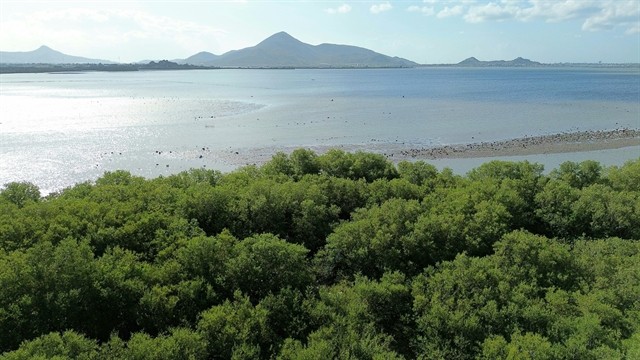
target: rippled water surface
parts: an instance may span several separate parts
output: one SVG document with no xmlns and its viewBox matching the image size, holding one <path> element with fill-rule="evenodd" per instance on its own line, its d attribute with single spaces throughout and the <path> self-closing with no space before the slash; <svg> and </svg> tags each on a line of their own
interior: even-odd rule
<svg viewBox="0 0 640 360">
<path fill-rule="evenodd" d="M 56 74 L 13 74 L 0 76 L 0 184 L 12 181 L 33 181 L 45 192 L 55 191 L 80 181 L 95 179 L 107 170 L 124 169 L 149 177 L 168 174 L 194 167 L 216 168 L 225 171 L 267 158 L 276 150 L 298 147 L 323 148 L 327 146 L 379 150 L 398 144 L 424 146 L 489 141 L 578 130 L 603 130 L 623 127 L 640 129 L 640 72 L 636 69 L 508 69 L 422 68 L 418 69 L 336 70 L 229 70 Z M 618 164 L 640 155 L 638 147 L 593 153 L 554 155 L 553 161 L 543 156 L 525 157 L 551 166 L 564 160 L 578 160 L 587 155 L 609 164 Z M 437 160 L 436 164 L 464 171 L 478 160 Z"/>
</svg>

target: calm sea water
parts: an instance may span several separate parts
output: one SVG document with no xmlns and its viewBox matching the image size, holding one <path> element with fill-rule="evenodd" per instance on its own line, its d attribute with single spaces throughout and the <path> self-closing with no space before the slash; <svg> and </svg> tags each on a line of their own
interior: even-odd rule
<svg viewBox="0 0 640 360">
<path fill-rule="evenodd" d="M 431 146 L 496 140 L 580 130 L 605 130 L 623 127 L 640 129 L 640 71 L 636 69 L 524 69 L 421 68 L 417 69 L 334 70 L 230 70 L 55 74 L 22 74 L 0 75 L 0 184 L 12 181 L 32 181 L 46 193 L 99 177 L 104 171 L 122 169 L 147 177 L 170 174 L 193 167 L 205 167 L 227 171 L 249 163 L 264 161 L 274 152 L 298 147 L 384 150 L 394 146 Z M 619 164 L 640 155 L 640 146 L 599 152 L 520 157 L 513 160 L 529 159 L 553 167 L 563 161 L 593 158 L 608 164 Z M 464 172 L 485 159 L 435 160 L 436 165 Z"/>
</svg>

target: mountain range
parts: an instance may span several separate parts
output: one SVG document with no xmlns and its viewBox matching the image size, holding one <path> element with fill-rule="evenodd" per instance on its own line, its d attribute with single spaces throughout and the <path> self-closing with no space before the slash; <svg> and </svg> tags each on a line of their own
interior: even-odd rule
<svg viewBox="0 0 640 360">
<path fill-rule="evenodd" d="M 525 67 L 542 66 L 543 64 L 539 62 L 533 61 L 519 57 L 515 59 L 507 61 L 503 60 L 481 61 L 474 57 L 470 57 L 454 65 L 460 66 L 473 67 Z"/>
<path fill-rule="evenodd" d="M 193 55 L 185 59 L 176 59 L 167 64 L 162 63 L 160 68 L 178 68 L 182 66 L 216 68 L 319 68 L 414 67 L 421 65 L 406 59 L 384 55 L 362 47 L 324 43 L 319 45 L 311 45 L 303 42 L 284 32 L 279 32 L 271 36 L 254 46 L 232 51 L 219 55 L 204 51 Z M 52 49 L 46 46 L 42 46 L 34 51 L 22 52 L 0 52 L 0 64 L 15 64 L 15 72 L 21 72 L 21 66 L 30 66 L 27 64 L 49 64 L 53 65 L 66 64 L 118 64 L 112 61 L 68 55 Z M 481 61 L 474 57 L 470 57 L 456 64 L 440 64 L 440 66 L 489 67 L 527 67 L 546 66 L 544 64 L 519 57 L 512 60 Z M 146 69 L 151 60 L 145 60 L 136 63 L 136 69 Z M 114 68 L 113 71 L 119 71 L 119 68 Z M 153 70 L 159 66 L 152 66 Z M 127 71 L 132 70 L 127 67 Z"/>
<path fill-rule="evenodd" d="M 269 37 L 253 47 L 230 51 L 219 56 L 205 52 L 201 52 L 181 61 L 183 63 L 195 65 L 223 67 L 271 68 L 278 67 L 310 67 L 314 68 L 331 67 L 413 67 L 419 64 L 399 57 L 392 57 L 378 53 L 368 49 L 354 46 L 330 44 L 311 45 L 300 41 L 285 32 L 279 32 Z"/>
<path fill-rule="evenodd" d="M 305 67 L 317 68 L 328 67 L 415 67 L 417 63 L 401 58 L 388 56 L 360 47 L 345 45 L 328 44 L 312 45 L 301 42 L 285 32 L 279 32 L 269 37 L 253 47 L 230 51 L 221 55 L 217 55 L 207 52 L 201 52 L 184 59 L 172 60 L 176 63 L 212 67 L 247 68 L 262 68 Z M 111 61 L 80 57 L 63 54 L 48 47 L 42 46 L 36 50 L 27 52 L 0 52 L 0 63 L 9 64 L 81 64 L 94 63 L 113 64 Z"/>
</svg>

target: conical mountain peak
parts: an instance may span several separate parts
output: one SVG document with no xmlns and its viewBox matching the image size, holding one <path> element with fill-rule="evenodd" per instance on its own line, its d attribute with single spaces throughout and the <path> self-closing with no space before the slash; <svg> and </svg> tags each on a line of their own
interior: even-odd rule
<svg viewBox="0 0 640 360">
<path fill-rule="evenodd" d="M 302 42 L 296 39 L 287 33 L 285 32 L 279 32 L 267 38 L 255 46 L 274 45 L 281 45 L 302 44 Z"/>
<path fill-rule="evenodd" d="M 415 63 L 402 59 L 396 59 L 362 48 L 352 46 L 325 44 L 315 46 L 305 43 L 283 31 L 274 34 L 252 47 L 227 52 L 214 59 L 205 62 L 208 66 L 270 68 L 279 67 L 400 67 L 415 66 Z"/>
</svg>

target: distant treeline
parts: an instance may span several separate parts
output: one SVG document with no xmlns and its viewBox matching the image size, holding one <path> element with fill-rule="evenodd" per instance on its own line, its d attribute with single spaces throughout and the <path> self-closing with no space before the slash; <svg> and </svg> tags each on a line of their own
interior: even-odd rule
<svg viewBox="0 0 640 360">
<path fill-rule="evenodd" d="M 152 70 L 179 70 L 202 69 L 213 69 L 210 67 L 199 66 L 186 64 L 179 64 L 165 60 L 156 62 L 152 61 L 144 64 L 0 64 L 0 73 L 39 73 L 62 72 L 72 72 L 95 71 L 114 72 Z"/>
<path fill-rule="evenodd" d="M 43 198 L 35 185 L 23 182 L 7 183 L 0 192 L 0 350 L 3 359 L 571 359 L 640 359 L 640 158 L 619 167 L 604 167 L 595 161 L 567 162 L 545 175 L 541 164 L 489 161 L 462 177 L 420 161 L 392 164 L 379 154 L 333 150 L 321 155 L 301 148 L 290 154 L 279 153 L 262 167 L 248 166 L 227 174 L 201 168 L 148 180 L 123 171 L 108 172 L 94 182 L 84 182 Z"/>
</svg>

